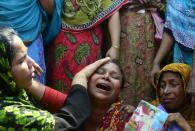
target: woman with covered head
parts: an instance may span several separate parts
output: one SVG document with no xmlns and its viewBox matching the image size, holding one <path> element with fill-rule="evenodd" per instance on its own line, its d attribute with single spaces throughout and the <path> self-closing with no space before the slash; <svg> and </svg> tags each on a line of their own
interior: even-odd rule
<svg viewBox="0 0 195 131">
<path fill-rule="evenodd" d="M 174 130 L 180 131 L 181 130 L 189 131 L 195 129 L 195 115 L 191 105 L 190 104 L 191 100 L 191 96 L 187 94 L 188 83 L 190 77 L 191 69 L 188 65 L 181 63 L 175 63 L 167 65 L 160 71 L 160 75 L 159 78 L 157 82 L 157 92 L 159 99 L 159 101 L 155 101 L 155 104 L 159 104 L 158 107 L 163 110 L 169 113 L 169 116 L 167 122 L 166 120 L 165 128 L 169 128 L 167 129 L 171 131 Z"/>
<path fill-rule="evenodd" d="M 88 77 L 92 74 L 94 70 L 104 63 L 109 60 L 108 58 L 98 61 L 88 66 L 88 68 L 77 74 L 72 85 L 72 89 L 67 97 L 62 93 L 57 95 L 51 94 L 51 96 L 58 97 L 56 103 L 59 103 L 58 107 L 62 107 L 57 113 L 53 114 L 47 111 L 39 109 L 32 104 L 29 100 L 26 92 L 30 94 L 36 98 L 44 103 L 44 97 L 49 88 L 34 80 L 35 75 L 39 74 L 40 76 L 41 71 L 40 67 L 27 55 L 27 49 L 26 47 L 13 29 L 6 27 L 0 27 L 0 130 L 45 130 L 49 131 L 56 130 L 76 130 L 82 124 L 89 114 L 90 110 L 89 100 L 86 89 L 86 83 L 80 81 L 87 81 Z M 59 104 L 60 99 L 59 96 L 63 96 L 61 100 L 62 104 Z"/>
</svg>

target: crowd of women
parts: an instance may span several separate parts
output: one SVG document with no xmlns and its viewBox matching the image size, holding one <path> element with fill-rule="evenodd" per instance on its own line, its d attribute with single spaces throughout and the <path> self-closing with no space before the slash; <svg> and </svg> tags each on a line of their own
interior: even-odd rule
<svg viewBox="0 0 195 131">
<path fill-rule="evenodd" d="M 27 0 L 23 1 L 15 0 L 1 0 L 0 3 L 0 113 L 0 130 L 63 130 L 94 131 L 98 130 L 103 131 L 123 131 L 125 124 L 130 118 L 135 108 L 141 100 L 150 102 L 162 110 L 170 114 L 162 130 L 174 130 L 178 131 L 183 130 L 188 131 L 195 130 L 195 39 L 195 0 L 120 0 Z"/>
</svg>

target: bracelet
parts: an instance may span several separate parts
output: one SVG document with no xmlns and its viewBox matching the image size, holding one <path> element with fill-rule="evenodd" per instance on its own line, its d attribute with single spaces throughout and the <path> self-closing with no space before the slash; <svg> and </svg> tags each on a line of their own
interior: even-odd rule
<svg viewBox="0 0 195 131">
<path fill-rule="evenodd" d="M 113 45 L 111 46 L 117 49 L 119 49 L 119 45 Z"/>
</svg>

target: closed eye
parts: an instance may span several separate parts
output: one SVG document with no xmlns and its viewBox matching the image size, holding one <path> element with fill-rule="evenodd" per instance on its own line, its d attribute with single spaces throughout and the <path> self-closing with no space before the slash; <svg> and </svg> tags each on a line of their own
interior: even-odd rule
<svg viewBox="0 0 195 131">
<path fill-rule="evenodd" d="M 111 74 L 111 77 L 115 79 L 120 80 L 120 75 L 116 74 L 118 73 L 115 73 Z"/>
<path fill-rule="evenodd" d="M 20 64 L 22 64 L 26 58 L 27 56 L 27 54 L 24 55 L 19 59 L 17 63 Z"/>
<path fill-rule="evenodd" d="M 104 70 L 100 68 L 101 69 L 96 70 L 95 73 L 100 74 L 104 74 L 106 72 Z"/>
</svg>

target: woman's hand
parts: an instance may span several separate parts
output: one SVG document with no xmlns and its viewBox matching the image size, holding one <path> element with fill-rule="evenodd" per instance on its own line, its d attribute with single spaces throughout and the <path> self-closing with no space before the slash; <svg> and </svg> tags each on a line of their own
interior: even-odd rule
<svg viewBox="0 0 195 131">
<path fill-rule="evenodd" d="M 111 46 L 109 50 L 107 51 L 106 56 L 111 58 L 112 59 L 119 59 L 119 46 L 115 47 L 116 46 Z"/>
<path fill-rule="evenodd" d="M 32 65 L 35 70 L 35 72 L 34 70 L 35 75 L 41 76 L 41 75 L 43 72 L 42 68 L 30 57 L 28 56 L 31 61 L 32 61 Z"/>
<path fill-rule="evenodd" d="M 97 61 L 87 66 L 77 73 L 74 77 L 72 83 L 72 85 L 78 84 L 82 85 L 87 88 L 87 84 L 88 80 L 92 74 L 96 71 L 97 68 L 106 63 L 111 59 L 108 57 L 104 58 L 100 60 L 97 60 Z"/>
<path fill-rule="evenodd" d="M 150 76 L 150 80 L 154 88 L 156 88 L 156 83 L 155 82 L 157 77 L 160 72 L 160 65 L 156 64 L 153 64 L 153 65 Z"/>
<path fill-rule="evenodd" d="M 182 130 L 187 131 L 191 131 L 192 130 L 189 124 L 188 123 L 180 113 L 170 113 L 166 122 L 165 123 L 165 130 L 168 129 L 168 128 L 174 121 Z"/>
<path fill-rule="evenodd" d="M 121 119 L 126 119 L 130 116 L 131 116 L 135 109 L 135 107 L 131 105 L 123 105 L 120 110 L 121 114 L 120 120 Z"/>
</svg>

